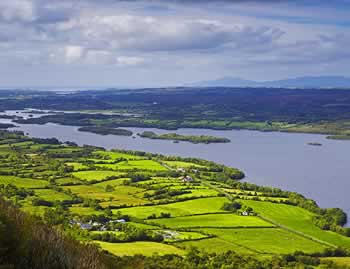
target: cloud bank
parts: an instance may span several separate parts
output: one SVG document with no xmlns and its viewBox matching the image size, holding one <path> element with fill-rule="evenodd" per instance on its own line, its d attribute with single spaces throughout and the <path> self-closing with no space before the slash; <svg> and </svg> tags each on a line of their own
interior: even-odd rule
<svg viewBox="0 0 350 269">
<path fill-rule="evenodd" d="M 56 82 L 53 77 L 60 76 L 71 84 L 83 83 L 84 73 L 88 78 L 87 83 L 115 85 L 181 85 L 187 82 L 228 75 L 240 76 L 252 79 L 276 79 L 288 76 L 330 74 L 346 75 L 346 68 L 349 68 L 350 20 L 346 15 L 350 9 L 350 1 L 334 1 L 332 5 L 323 1 L 166 1 L 126 1 L 104 0 L 100 1 L 86 0 L 79 1 L 69 0 L 1 0 L 0 5 L 0 68 L 6 75 L 1 84 L 14 84 L 48 85 Z M 28 75 L 19 84 L 17 73 L 28 71 Z M 44 69 L 48 75 L 45 79 L 40 75 Z M 80 79 L 75 81 L 74 74 Z"/>
</svg>

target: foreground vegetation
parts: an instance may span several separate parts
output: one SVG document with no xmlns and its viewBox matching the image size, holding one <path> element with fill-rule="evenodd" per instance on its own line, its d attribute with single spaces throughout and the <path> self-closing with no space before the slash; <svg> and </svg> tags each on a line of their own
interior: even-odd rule
<svg viewBox="0 0 350 269">
<path fill-rule="evenodd" d="M 313 268 L 340 268 L 349 254 L 350 244 L 349 229 L 341 226 L 346 222 L 346 215 L 339 209 L 321 209 L 312 201 L 298 194 L 267 187 L 262 187 L 239 181 L 244 175 L 241 171 L 203 160 L 188 158 L 169 157 L 141 152 L 123 151 L 109 151 L 89 146 L 79 147 L 69 142 L 62 144 L 55 139 L 30 139 L 19 133 L 0 132 L 0 193 L 3 198 L 0 220 L 0 250 L 6 254 L 1 262 L 9 264 L 23 263 L 32 268 L 49 268 L 41 265 L 61 263 L 58 256 L 63 256 L 72 263 L 93 257 L 95 262 L 80 268 L 101 268 L 112 265 L 120 268 L 213 268 L 232 263 L 241 268 L 291 268 L 303 264 Z M 32 255 L 34 251 L 45 254 Z M 38 244 L 43 247 L 31 249 Z M 27 255 L 38 257 L 28 259 Z M 46 248 L 54 252 L 45 252 Z M 29 268 L 21 265 L 17 268 Z"/>
<path fill-rule="evenodd" d="M 82 243 L 64 234 L 59 230 L 53 229 L 50 225 L 46 224 L 40 219 L 27 215 L 19 210 L 8 202 L 0 198 L 0 264 L 1 268 L 59 268 L 107 268 L 107 260 L 94 244 Z"/>
</svg>

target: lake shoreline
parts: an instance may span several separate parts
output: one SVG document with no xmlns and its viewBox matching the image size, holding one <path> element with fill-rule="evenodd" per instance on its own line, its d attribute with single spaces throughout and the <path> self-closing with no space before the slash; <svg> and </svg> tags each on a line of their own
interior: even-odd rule
<svg viewBox="0 0 350 269">
<path fill-rule="evenodd" d="M 347 153 L 350 149 L 350 145 L 341 141 L 327 139 L 323 134 L 304 134 L 274 131 L 268 132 L 262 132 L 258 130 L 220 130 L 185 128 L 178 129 L 178 133 L 185 135 L 200 135 L 227 136 L 231 141 L 230 143 L 196 144 L 184 142 L 175 145 L 172 141 L 162 140 L 156 140 L 108 135 L 104 136 L 91 133 L 78 132 L 79 126 L 68 126 L 49 123 L 44 125 L 21 124 L 12 130 L 21 130 L 33 137 L 49 138 L 56 137 L 61 141 L 72 141 L 81 145 L 88 144 L 111 149 L 129 149 L 175 156 L 200 158 L 209 160 L 232 167 L 238 167 L 246 173 L 245 181 L 264 186 L 271 186 L 300 193 L 316 201 L 322 207 L 341 207 L 349 215 L 350 211 L 349 204 L 345 190 L 347 189 L 347 165 L 349 158 Z M 129 127 L 134 133 L 151 130 L 161 133 L 166 133 L 166 130 L 151 128 L 139 128 Z M 323 147 L 312 147 L 305 144 L 312 141 L 322 143 Z M 329 190 L 329 182 L 334 182 L 332 190 Z"/>
<path fill-rule="evenodd" d="M 108 128 L 126 128 L 130 127 L 137 128 L 155 128 L 163 130 L 174 131 L 187 128 L 192 129 L 217 130 L 219 131 L 246 130 L 250 130 L 264 132 L 280 132 L 293 133 L 318 134 L 325 135 L 327 139 L 340 140 L 350 140 L 350 134 L 343 130 L 337 130 L 336 132 L 330 131 L 330 129 L 320 123 L 318 124 L 304 124 L 300 123 L 290 124 L 286 122 L 275 122 L 269 123 L 261 121 L 251 122 L 246 121 L 238 122 L 231 122 L 229 126 L 215 125 L 215 122 L 208 122 L 205 124 L 196 124 L 196 121 L 185 123 L 181 122 L 174 126 L 170 126 L 166 125 L 167 121 L 164 121 L 162 125 L 151 123 L 146 123 L 142 121 L 134 123 L 132 120 L 129 120 L 125 125 L 124 121 L 117 126 L 108 125 Z M 68 116 L 74 114 L 89 115 L 109 116 L 116 115 L 114 116 L 132 117 L 129 119 L 135 119 L 140 118 L 139 116 L 128 113 L 108 113 L 98 112 L 94 113 L 90 112 L 72 111 L 53 111 L 41 110 L 47 114 L 42 116 L 66 115 Z M 26 124 L 45 124 L 50 122 L 70 126 L 76 126 L 80 125 L 78 121 L 70 120 L 62 121 L 62 119 L 58 120 L 54 118 L 38 119 L 43 117 L 26 117 L 28 118 L 14 120 L 15 123 Z M 81 127 L 92 127 L 92 125 L 84 125 Z M 31 110 L 29 107 L 26 113 Z"/>
</svg>

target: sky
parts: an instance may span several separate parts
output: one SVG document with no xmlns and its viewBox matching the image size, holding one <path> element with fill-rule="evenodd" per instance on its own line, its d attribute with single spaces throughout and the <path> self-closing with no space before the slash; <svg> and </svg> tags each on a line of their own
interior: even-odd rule
<svg viewBox="0 0 350 269">
<path fill-rule="evenodd" d="M 350 0 L 292 0 L 263 0 L 259 1 L 247 0 L 147 0 L 0 0 L 0 87 L 69 87 L 73 86 L 90 87 L 149 87 L 180 86 L 188 83 L 228 76 L 261 81 L 303 76 L 337 75 L 350 76 Z"/>
</svg>

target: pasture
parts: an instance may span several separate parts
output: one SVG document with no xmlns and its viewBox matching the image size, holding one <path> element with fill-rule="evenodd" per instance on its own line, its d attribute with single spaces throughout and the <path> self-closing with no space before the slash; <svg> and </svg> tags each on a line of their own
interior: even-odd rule
<svg viewBox="0 0 350 269">
<path fill-rule="evenodd" d="M 201 215 L 182 217 L 171 218 L 167 218 L 152 220 L 147 220 L 146 222 L 151 224 L 153 223 L 160 226 L 168 228 L 201 228 L 212 227 L 228 228 L 251 227 L 273 227 L 275 226 L 257 217 L 253 216 L 242 216 L 234 214 L 226 213 L 228 214 L 215 214 Z"/>
<path fill-rule="evenodd" d="M 38 189 L 36 190 L 35 191 L 35 195 L 39 198 L 44 200 L 53 202 L 56 201 L 62 201 L 66 200 L 67 201 L 72 199 L 70 196 L 64 193 L 60 192 L 50 189 Z"/>
<path fill-rule="evenodd" d="M 338 265 L 341 266 L 345 266 L 345 268 L 349 268 L 350 264 L 350 257 L 326 257 L 328 258 L 324 258 L 324 260 L 328 260 L 332 261 Z"/>
<path fill-rule="evenodd" d="M 104 213 L 103 211 L 99 211 L 94 209 L 90 207 L 86 207 L 78 206 L 74 205 L 74 206 L 69 207 L 69 212 L 74 215 L 84 216 L 95 215 L 100 215 Z"/>
<path fill-rule="evenodd" d="M 91 171 L 81 171 L 72 173 L 72 177 L 73 176 L 81 180 L 92 181 L 100 181 L 104 180 L 109 177 L 119 177 L 125 175 L 124 173 L 117 172 L 113 171 L 93 170 Z"/>
<path fill-rule="evenodd" d="M 64 185 L 69 184 L 73 185 L 78 184 L 82 184 L 82 181 L 79 180 L 75 178 L 66 177 L 64 178 L 59 178 L 54 181 L 59 185 Z"/>
<path fill-rule="evenodd" d="M 205 234 L 197 232 L 192 232 L 179 231 L 163 230 L 164 231 L 160 231 L 164 236 L 165 234 L 165 242 L 171 242 L 186 241 L 197 240 L 202 239 L 210 237 L 206 235 Z"/>
<path fill-rule="evenodd" d="M 66 165 L 71 167 L 75 170 L 74 171 L 84 170 L 88 168 L 89 167 L 81 163 L 77 162 L 67 162 Z"/>
<path fill-rule="evenodd" d="M 147 256 L 151 256 L 155 254 L 161 255 L 172 254 L 184 255 L 185 253 L 184 251 L 174 246 L 155 242 L 142 242 L 144 241 L 125 243 L 112 243 L 97 241 L 93 241 L 101 246 L 101 248 L 113 254 L 120 256 L 130 256 L 140 254 Z"/>
<path fill-rule="evenodd" d="M 193 215 L 196 214 L 215 213 L 226 212 L 221 209 L 224 203 L 228 201 L 226 197 L 216 197 L 214 198 L 209 198 L 195 199 L 186 201 L 154 206 L 145 206 L 128 208 L 117 210 L 124 214 L 125 214 L 139 218 L 145 219 L 152 214 L 160 215 L 161 212 L 170 213 L 173 217 Z"/>
<path fill-rule="evenodd" d="M 175 168 L 203 168 L 206 167 L 198 164 L 197 164 L 189 162 L 177 161 L 164 161 L 162 162 L 170 167 Z"/>
<path fill-rule="evenodd" d="M 123 185 L 123 182 L 126 181 L 130 181 L 130 178 L 119 178 L 117 179 L 110 180 L 99 182 L 100 183 L 95 183 L 94 186 L 102 188 L 104 188 L 108 185 L 115 187 Z"/>
<path fill-rule="evenodd" d="M 325 246 L 321 244 L 284 230 L 277 228 L 251 228 L 247 229 L 201 229 L 197 230 L 214 235 L 223 240 L 235 243 L 249 249 L 253 250 L 258 253 L 269 254 L 277 254 L 281 253 L 284 254 L 293 253 L 298 250 L 302 250 L 306 253 L 311 253 L 324 250 Z"/>
<path fill-rule="evenodd" d="M 32 189 L 41 188 L 45 188 L 47 187 L 49 183 L 47 181 L 43 180 L 26 178 L 22 178 L 14 176 L 10 176 L 0 175 L 0 184 L 2 184 L 6 185 L 10 184 L 14 185 L 19 188 L 27 188 Z"/>
<path fill-rule="evenodd" d="M 199 189 L 189 189 L 191 192 L 192 193 L 182 194 L 177 197 L 181 198 L 185 198 L 200 197 L 214 197 L 218 196 L 219 192 L 213 189 L 206 188 L 203 188 Z"/>
<path fill-rule="evenodd" d="M 77 185 L 75 186 L 64 186 L 63 189 L 68 190 L 77 195 L 84 198 L 96 199 L 101 201 L 100 206 L 105 207 L 112 205 L 117 206 L 125 204 L 128 205 L 139 205 L 144 203 L 144 200 L 133 196 L 133 192 L 142 191 L 144 190 L 134 187 L 130 186 L 120 186 L 114 191 L 110 192 L 106 192 L 103 188 L 90 185 Z"/>
<path fill-rule="evenodd" d="M 195 247 L 202 251 L 208 252 L 211 253 L 215 252 L 216 253 L 221 253 L 226 252 L 230 250 L 239 253 L 252 255 L 256 255 L 256 252 L 253 251 L 249 249 L 228 241 L 218 238 L 207 238 L 209 239 L 205 239 L 193 241 L 187 241 L 175 243 L 173 244 L 176 246 L 187 249 L 187 250 L 193 247 Z"/>
<path fill-rule="evenodd" d="M 97 157 L 98 157 L 99 160 L 103 159 L 107 159 L 114 160 L 121 159 L 134 160 L 143 159 L 143 157 L 134 155 L 128 154 L 122 152 L 112 151 L 96 151 L 92 154 Z"/>
<path fill-rule="evenodd" d="M 302 208 L 290 205 L 265 202 L 254 201 L 248 200 L 242 200 L 242 203 L 253 208 L 255 212 L 256 212 L 267 218 L 272 220 L 286 227 L 304 234 L 315 238 L 328 243 L 334 245 L 342 247 L 350 247 L 350 238 L 343 236 L 334 232 L 322 230 L 314 225 L 312 222 L 312 218 L 313 214 L 306 210 Z"/>
<path fill-rule="evenodd" d="M 115 170 L 122 171 L 138 170 L 159 171 L 167 171 L 168 169 L 163 166 L 159 163 L 155 161 L 151 160 L 131 160 L 129 161 L 123 161 L 116 164 L 96 164 L 97 167 Z"/>
</svg>

